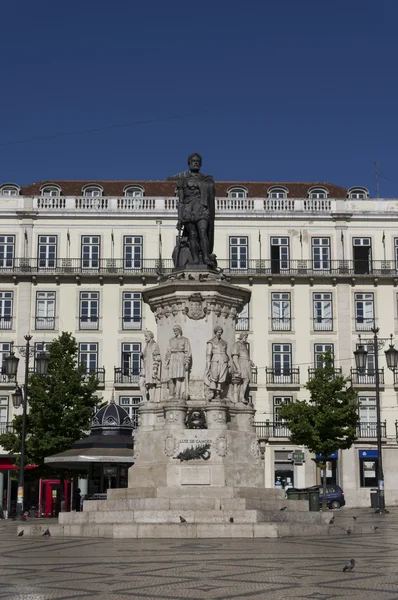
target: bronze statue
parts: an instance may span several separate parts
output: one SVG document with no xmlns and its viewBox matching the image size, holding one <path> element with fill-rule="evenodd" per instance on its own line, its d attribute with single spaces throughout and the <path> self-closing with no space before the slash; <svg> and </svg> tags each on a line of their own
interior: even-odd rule
<svg viewBox="0 0 398 600">
<path fill-rule="evenodd" d="M 204 265 L 214 268 L 216 267 L 216 258 L 213 253 L 214 237 L 215 203 L 215 188 L 213 176 L 201 174 L 200 169 L 202 162 L 202 156 L 195 152 L 188 157 L 189 170 L 169 179 L 177 180 L 178 204 L 178 217 L 177 228 L 179 232 L 178 242 L 173 254 L 174 266 L 179 267 L 188 266 L 187 253 L 183 244 L 184 237 L 188 240 L 188 245 L 191 257 L 191 263 L 197 265 Z"/>
</svg>

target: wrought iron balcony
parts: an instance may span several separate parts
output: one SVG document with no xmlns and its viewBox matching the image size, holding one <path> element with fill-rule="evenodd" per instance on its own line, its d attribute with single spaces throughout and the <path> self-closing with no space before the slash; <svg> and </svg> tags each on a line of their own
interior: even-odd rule
<svg viewBox="0 0 398 600">
<path fill-rule="evenodd" d="M 94 374 L 96 378 L 100 384 L 105 384 L 105 368 L 103 367 L 91 370 L 87 370 L 84 376 L 85 381 L 89 381 L 87 380 Z"/>
<path fill-rule="evenodd" d="M 250 327 L 250 322 L 249 317 L 239 317 L 238 315 L 235 325 L 235 330 L 238 331 L 249 331 Z"/>
<path fill-rule="evenodd" d="M 317 370 L 316 368 L 308 368 L 308 375 L 309 379 L 313 378 L 316 374 Z M 334 370 L 334 375 L 337 376 L 342 375 L 342 367 L 335 367 Z"/>
<path fill-rule="evenodd" d="M 122 368 L 114 367 L 114 384 L 127 384 L 131 385 L 138 386 L 139 382 L 139 374 L 134 371 Z"/>
<path fill-rule="evenodd" d="M 313 330 L 316 331 L 333 331 L 333 319 L 330 317 L 323 318 L 321 317 L 315 317 L 313 320 Z"/>
<path fill-rule="evenodd" d="M 376 386 L 376 374 L 375 369 L 366 369 L 363 373 L 357 369 L 351 368 L 351 377 L 353 385 L 372 386 Z M 379 377 L 379 381 L 380 385 L 384 385 L 384 368 L 378 369 Z"/>
<path fill-rule="evenodd" d="M 258 380 L 258 372 L 257 367 L 252 367 L 251 374 L 251 383 L 256 385 Z"/>
<path fill-rule="evenodd" d="M 10 316 L 2 316 L 4 317 L 0 317 L 0 330 L 11 330 L 12 328 L 12 317 Z"/>
<path fill-rule="evenodd" d="M 258 438 L 266 438 L 264 439 L 273 438 L 290 438 L 290 431 L 287 422 L 274 422 L 266 421 L 264 422 L 259 422 L 255 423 L 256 434 Z"/>
<path fill-rule="evenodd" d="M 271 330 L 274 331 L 290 331 L 291 329 L 291 318 L 289 317 L 271 317 L 270 320 Z"/>
<path fill-rule="evenodd" d="M 14 432 L 13 422 L 0 422 L 0 435 L 3 434 L 7 433 Z"/>
<path fill-rule="evenodd" d="M 358 424 L 357 429 L 357 438 L 377 438 L 377 422 L 365 422 L 363 421 Z M 386 421 L 380 423 L 381 429 L 381 434 L 382 438 L 386 438 Z"/>
<path fill-rule="evenodd" d="M 55 317 L 37 317 L 36 315 L 35 322 L 35 329 L 38 330 L 54 330 L 55 328 Z"/>
<path fill-rule="evenodd" d="M 14 375 L 7 375 L 6 373 L 2 372 L 0 374 L 0 386 L 5 387 L 12 387 L 16 385 L 16 376 Z"/>
<path fill-rule="evenodd" d="M 293 385 L 291 384 L 300 385 L 300 372 L 299 367 L 293 367 L 289 369 L 278 369 L 270 367 L 266 367 L 266 384 L 285 386 L 283 385 Z"/>
</svg>

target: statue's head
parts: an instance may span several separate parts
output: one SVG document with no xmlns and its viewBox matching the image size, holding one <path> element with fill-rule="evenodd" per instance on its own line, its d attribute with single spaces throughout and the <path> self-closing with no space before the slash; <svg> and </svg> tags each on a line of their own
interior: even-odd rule
<svg viewBox="0 0 398 600">
<path fill-rule="evenodd" d="M 148 342 L 154 339 L 154 335 L 152 331 L 147 330 L 144 334 L 144 339 Z"/>
<path fill-rule="evenodd" d="M 179 325 L 175 325 L 173 328 L 173 331 L 176 336 L 181 335 L 182 335 L 182 329 Z"/>
<path fill-rule="evenodd" d="M 191 171 L 195 172 L 199 171 L 202 165 L 202 158 L 200 154 L 198 153 L 193 153 L 188 156 L 188 165 Z"/>
<path fill-rule="evenodd" d="M 220 339 L 223 333 L 223 328 L 220 326 L 216 326 L 213 331 L 214 331 L 215 336 L 219 338 Z"/>
<path fill-rule="evenodd" d="M 239 337 L 238 335 L 238 340 L 247 341 L 248 335 L 248 333 L 244 332 L 245 333 L 240 333 Z"/>
</svg>

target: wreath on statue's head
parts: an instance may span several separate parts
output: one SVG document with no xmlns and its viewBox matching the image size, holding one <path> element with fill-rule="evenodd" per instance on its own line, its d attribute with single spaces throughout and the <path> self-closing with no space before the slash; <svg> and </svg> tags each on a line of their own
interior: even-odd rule
<svg viewBox="0 0 398 600">
<path fill-rule="evenodd" d="M 186 425 L 188 429 L 203 429 L 207 428 L 206 417 L 204 410 L 197 408 L 192 408 L 188 410 L 186 418 Z"/>
</svg>

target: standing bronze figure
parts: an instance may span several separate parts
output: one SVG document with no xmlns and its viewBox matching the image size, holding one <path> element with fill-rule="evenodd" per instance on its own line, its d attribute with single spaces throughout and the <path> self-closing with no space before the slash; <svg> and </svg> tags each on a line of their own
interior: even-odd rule
<svg viewBox="0 0 398 600">
<path fill-rule="evenodd" d="M 189 264 L 204 265 L 214 268 L 216 267 L 216 258 L 213 253 L 214 237 L 215 203 L 215 188 L 213 176 L 201 174 L 202 156 L 196 152 L 188 157 L 189 170 L 171 178 L 177 180 L 177 190 L 179 202 L 178 207 L 178 217 L 177 228 L 179 232 L 178 243 L 173 254 L 174 263 L 176 267 L 188 266 Z M 182 240 L 187 240 L 190 255 L 187 259 L 186 249 L 182 247 Z"/>
</svg>

